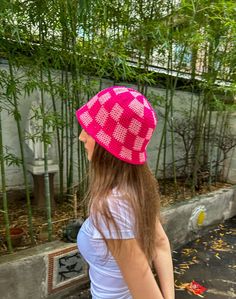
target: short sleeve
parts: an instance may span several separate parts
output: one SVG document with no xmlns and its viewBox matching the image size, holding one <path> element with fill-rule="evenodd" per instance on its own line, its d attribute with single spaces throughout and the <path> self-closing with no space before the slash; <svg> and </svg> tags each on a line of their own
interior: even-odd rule
<svg viewBox="0 0 236 299">
<path fill-rule="evenodd" d="M 130 205 L 127 200 L 120 196 L 113 195 L 107 198 L 108 202 L 108 206 L 111 214 L 120 232 L 118 233 L 113 223 L 109 223 L 109 229 L 103 215 L 98 215 L 98 223 L 99 227 L 105 238 L 110 239 L 130 239 L 135 237 L 134 224 L 134 217 L 132 209 Z M 101 233 L 95 228 L 93 236 L 95 238 L 102 238 Z"/>
</svg>

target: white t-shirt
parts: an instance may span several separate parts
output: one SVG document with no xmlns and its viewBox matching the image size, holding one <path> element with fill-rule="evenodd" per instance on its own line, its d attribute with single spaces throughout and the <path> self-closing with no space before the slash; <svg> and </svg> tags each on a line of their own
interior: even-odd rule
<svg viewBox="0 0 236 299">
<path fill-rule="evenodd" d="M 91 216 L 89 216 L 83 224 L 77 237 L 77 243 L 80 252 L 89 265 L 89 273 L 91 284 L 91 293 L 93 299 L 133 299 L 127 285 L 124 280 L 119 268 L 115 260 L 109 251 L 107 257 L 107 248 L 100 234 L 93 224 Z M 122 198 L 118 192 L 113 191 L 111 196 L 107 199 L 109 208 L 121 232 L 121 237 L 118 236 L 115 229 L 111 224 L 110 228 L 111 232 L 107 228 L 102 215 L 99 215 L 99 226 L 106 239 L 116 239 L 120 238 L 125 239 L 131 239 L 135 237 L 134 232 L 134 219 L 132 211 L 129 204 L 126 199 Z"/>
</svg>

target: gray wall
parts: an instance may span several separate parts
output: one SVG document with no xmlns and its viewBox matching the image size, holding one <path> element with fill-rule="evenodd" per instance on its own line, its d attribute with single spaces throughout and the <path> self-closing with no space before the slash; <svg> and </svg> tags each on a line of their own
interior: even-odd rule
<svg viewBox="0 0 236 299">
<path fill-rule="evenodd" d="M 10 152 L 11 152 L 20 158 L 20 151 L 16 123 L 12 115 L 9 115 L 6 111 L 2 111 L 3 139 L 4 145 L 8 147 Z M 149 163 L 152 169 L 155 169 L 158 150 L 158 147 L 160 143 L 161 134 L 163 127 L 163 117 L 160 116 L 164 114 L 164 108 L 160 107 L 156 108 L 159 120 L 157 128 L 151 141 L 148 150 L 148 157 Z M 174 95 L 175 113 L 174 117 L 180 117 L 184 110 L 188 110 L 192 101 L 194 106 L 198 96 L 188 92 L 176 91 Z M 21 115 L 21 123 L 23 134 L 27 128 L 28 116 L 32 101 L 39 99 L 39 91 L 34 91 L 29 96 L 23 93 L 19 95 L 19 107 Z M 6 167 L 7 178 L 7 189 L 23 188 L 23 177 L 21 167 L 11 166 Z M 231 183 L 236 183 L 236 151 L 229 152 L 229 158 L 225 165 L 225 175 Z M 158 96 L 165 97 L 166 89 L 149 88 L 148 93 L 148 98 L 153 99 Z M 176 145 L 175 156 L 176 159 L 183 157 L 184 153 L 182 149 L 182 143 L 175 138 Z M 52 157 L 56 164 L 58 159 L 57 157 L 56 142 L 53 142 L 53 145 L 49 151 L 50 156 Z M 28 146 L 25 144 L 25 150 L 27 163 L 29 163 L 33 160 L 33 155 Z M 231 125 L 233 131 L 236 135 L 236 131 L 235 112 L 232 116 Z M 102 88 L 112 85 L 112 81 L 104 79 Z M 169 150 L 166 159 L 166 163 L 172 162 L 171 150 Z M 45 97 L 46 103 L 50 104 L 50 98 L 45 92 Z M 8 65 L 0 64 L 0 68 L 8 70 Z M 58 183 L 58 174 L 55 177 L 55 182 L 54 186 L 57 187 Z M 169 146 L 171 143 L 170 134 L 166 145 Z M 77 181 L 77 172 L 76 170 L 74 176 L 75 184 Z M 32 178 L 30 174 L 28 174 L 29 180 L 32 186 Z M 23 71 L 19 71 L 18 75 L 24 75 Z M 135 88 L 134 84 L 130 86 Z M 75 157 L 76 155 L 76 147 L 75 150 Z M 161 155 L 161 162 L 163 158 Z"/>
</svg>

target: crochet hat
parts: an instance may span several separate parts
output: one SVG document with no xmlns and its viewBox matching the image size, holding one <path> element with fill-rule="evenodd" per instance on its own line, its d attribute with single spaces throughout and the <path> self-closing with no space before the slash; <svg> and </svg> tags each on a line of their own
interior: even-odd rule
<svg viewBox="0 0 236 299">
<path fill-rule="evenodd" d="M 157 123 L 157 118 L 153 108 L 144 96 L 134 89 L 122 86 L 112 86 L 101 91 L 93 97 L 84 105 L 76 111 L 76 116 L 83 129 L 100 145 L 113 155 L 119 159 L 132 164 L 144 164 L 147 158 L 146 149 Z"/>
</svg>

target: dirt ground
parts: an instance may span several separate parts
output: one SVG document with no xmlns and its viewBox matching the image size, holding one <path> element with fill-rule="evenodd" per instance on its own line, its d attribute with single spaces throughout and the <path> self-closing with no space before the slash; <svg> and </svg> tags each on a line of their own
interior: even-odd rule
<svg viewBox="0 0 236 299">
<path fill-rule="evenodd" d="M 39 210 L 32 204 L 32 212 L 35 244 L 31 245 L 28 229 L 28 218 L 26 201 L 24 192 L 19 190 L 12 190 L 8 192 L 8 208 L 11 228 L 15 227 L 19 227 L 23 229 L 23 236 L 19 243 L 19 244 L 14 245 L 14 251 L 18 251 L 47 242 L 48 240 L 46 211 Z M 54 240 L 63 238 L 63 232 L 69 221 L 78 217 L 81 216 L 81 211 L 75 208 L 73 200 L 66 199 L 62 202 L 55 200 L 55 206 L 52 212 L 52 216 L 53 234 L 52 239 Z M 188 200 L 192 198 L 191 190 L 185 186 L 179 184 L 177 193 L 172 182 L 168 182 L 165 187 L 165 195 L 163 184 L 159 181 L 161 198 L 161 206 L 166 207 L 175 204 L 175 203 Z M 0 212 L 0 256 L 8 253 L 6 244 L 4 220 L 3 213 Z M 229 184 L 221 183 L 212 184 L 210 192 L 222 188 L 231 186 Z M 209 188 L 203 187 L 195 193 L 197 194 L 195 195 L 207 193 L 209 192 Z M 0 210 L 3 210 L 2 204 L 2 200 L 0 197 Z"/>
</svg>

